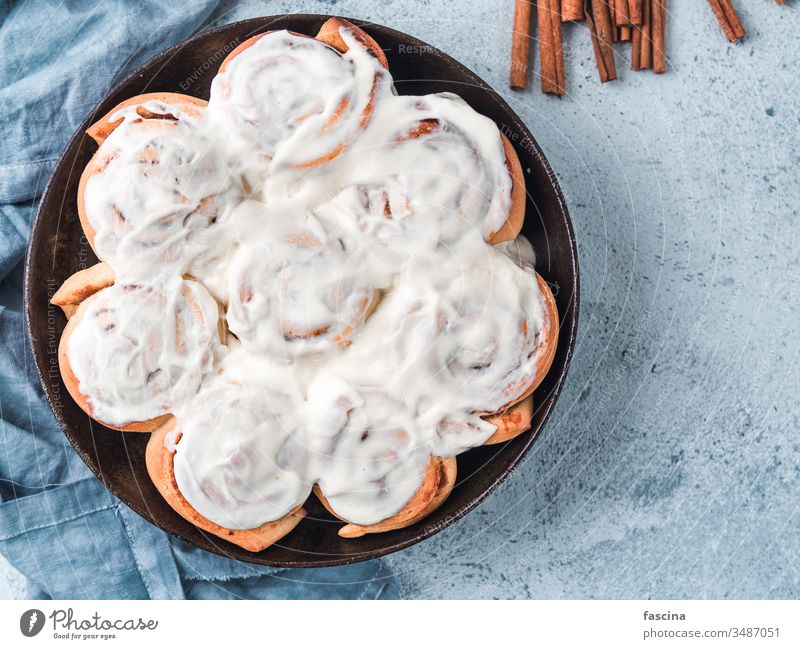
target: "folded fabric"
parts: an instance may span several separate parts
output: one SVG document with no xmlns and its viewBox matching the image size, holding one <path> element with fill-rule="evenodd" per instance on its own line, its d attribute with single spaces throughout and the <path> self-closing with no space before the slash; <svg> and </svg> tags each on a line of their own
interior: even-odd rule
<svg viewBox="0 0 800 649">
<path fill-rule="evenodd" d="M 58 427 L 41 390 L 27 342 L 22 313 L 22 263 L 36 202 L 60 153 L 78 124 L 115 82 L 158 51 L 191 35 L 207 23 L 218 3 L 209 0 L 176 3 L 123 1 L 52 3 L 38 0 L 0 6 L 0 41 L 5 63 L 0 73 L 0 108 L 4 137 L 0 150 L 0 552 L 27 578 L 30 598 L 392 598 L 398 595 L 396 582 L 379 561 L 337 568 L 309 570 L 278 570 L 230 560 L 201 550 L 166 535 L 122 504 L 89 472 Z"/>
</svg>

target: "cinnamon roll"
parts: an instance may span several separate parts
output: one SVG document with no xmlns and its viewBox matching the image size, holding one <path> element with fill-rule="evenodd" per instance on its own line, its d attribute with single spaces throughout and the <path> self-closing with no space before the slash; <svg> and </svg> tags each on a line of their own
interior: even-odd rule
<svg viewBox="0 0 800 649">
<path fill-rule="evenodd" d="M 326 508 L 339 518 L 350 523 L 339 531 L 340 536 L 354 537 L 401 528 L 416 522 L 439 506 L 450 492 L 455 480 L 455 459 L 431 457 L 412 413 L 405 408 L 402 401 L 376 389 L 354 387 L 332 375 L 322 373 L 310 387 L 309 399 L 316 407 L 309 420 L 309 447 L 312 453 L 318 485 L 315 491 Z"/>
<path fill-rule="evenodd" d="M 221 373 L 208 380 L 198 392 L 176 409 L 174 421 L 150 442 L 147 449 L 148 465 L 159 492 L 185 517 L 210 532 L 255 551 L 263 549 L 265 540 L 278 540 L 272 533 L 287 533 L 304 514 L 300 508 L 310 494 L 309 464 L 305 431 L 296 413 L 303 408 L 303 401 L 289 373 L 281 367 L 267 365 L 255 360 L 239 348 L 234 350 L 222 363 Z"/>
<path fill-rule="evenodd" d="M 500 250 L 484 245 L 480 254 L 435 257 L 435 267 L 420 258 L 404 269 L 344 358 L 333 362 L 330 366 L 353 383 L 382 386 L 403 395 L 408 406 L 416 411 L 417 424 L 426 434 L 432 455 L 449 456 L 485 442 L 495 431 L 495 426 L 481 417 L 503 412 L 527 397 L 537 388 L 552 363 L 558 339 L 558 317 L 550 287 L 528 266 L 520 266 Z"/>
<path fill-rule="evenodd" d="M 432 456 L 421 485 L 399 512 L 377 523 L 362 525 L 349 522 L 338 531 L 339 536 L 346 538 L 356 538 L 372 533 L 382 533 L 408 527 L 422 520 L 444 503 L 454 487 L 456 481 L 457 463 L 454 457 L 442 458 Z M 315 486 L 314 493 L 326 509 L 336 517 L 346 521 L 333 508 L 319 486 Z"/>
<path fill-rule="evenodd" d="M 489 119 L 477 113 L 458 96 L 448 93 L 422 96 L 386 96 L 376 108 L 373 118 L 352 153 L 327 172 L 315 175 L 315 185 L 325 186 L 330 176 L 346 173 L 351 183 L 363 186 L 382 187 L 393 196 L 402 196 L 405 204 L 400 214 L 409 228 L 426 239 L 449 244 L 465 236 L 477 234 L 490 243 L 512 240 L 518 235 L 524 218 L 525 198 L 524 180 L 518 157 L 507 139 Z"/>
<path fill-rule="evenodd" d="M 149 431 L 164 422 L 177 403 L 196 392 L 204 376 L 211 372 L 219 341 L 217 304 L 200 284 L 178 278 L 166 281 L 160 285 L 142 285 L 131 283 L 117 283 L 99 291 L 81 303 L 67 323 L 59 344 L 59 362 L 63 380 L 72 398 L 89 416 L 108 427 L 126 431 Z"/>
<path fill-rule="evenodd" d="M 258 241 L 242 245 L 233 256 L 228 267 L 228 307 L 226 316 L 229 329 L 242 343 L 246 349 L 289 361 L 301 355 L 348 344 L 352 335 L 361 327 L 377 302 L 379 295 L 369 273 L 363 272 L 364 262 L 359 260 L 358 243 L 346 232 L 328 228 L 312 214 L 300 221 L 273 216 L 274 224 Z"/>
<path fill-rule="evenodd" d="M 110 263 L 112 267 L 140 277 L 156 266 L 181 272 L 189 267 L 194 257 L 217 243 L 222 232 L 218 226 L 245 191 L 240 177 L 231 169 L 212 129 L 207 126 L 205 102 L 173 93 L 152 93 L 124 101 L 89 129 L 88 133 L 98 142 L 99 148 L 81 175 L 78 192 L 78 212 L 87 239 L 99 258 Z"/>
<path fill-rule="evenodd" d="M 245 149 L 256 153 L 277 166 L 312 168 L 334 159 L 347 149 L 369 122 L 375 105 L 379 85 L 385 78 L 386 59 L 377 44 L 362 30 L 339 18 L 325 22 L 316 39 L 284 30 L 258 34 L 239 45 L 223 62 L 211 88 L 210 108 L 231 131 Z"/>
<path fill-rule="evenodd" d="M 175 418 L 171 418 L 153 432 L 148 443 L 146 453 L 146 464 L 149 476 L 161 495 L 178 514 L 197 527 L 252 552 L 259 552 L 274 544 L 294 529 L 306 514 L 302 506 L 298 506 L 275 520 L 267 521 L 249 529 L 228 528 L 201 515 L 186 498 L 179 486 L 175 471 L 175 447 L 181 443 L 183 437 Z"/>
<path fill-rule="evenodd" d="M 557 348 L 558 332 L 558 312 L 552 292 L 546 282 L 536 273 L 536 279 L 540 292 L 540 298 L 543 310 L 543 318 L 540 331 L 534 338 L 533 347 L 528 347 L 529 353 L 535 358 L 533 371 L 524 372 L 519 368 L 507 376 L 508 388 L 500 392 L 505 395 L 501 400 L 511 397 L 509 401 L 497 409 L 494 413 L 482 416 L 479 421 L 474 416 L 462 421 L 445 420 L 439 423 L 438 431 L 443 440 L 450 438 L 467 438 L 467 442 L 470 446 L 474 445 L 475 435 L 480 437 L 489 425 L 493 433 L 482 443 L 487 445 L 503 443 L 516 437 L 530 428 L 533 412 L 533 393 L 549 371 Z M 464 349 L 465 356 L 473 357 L 474 349 Z M 465 430 L 469 431 L 473 436 L 465 435 Z"/>
</svg>

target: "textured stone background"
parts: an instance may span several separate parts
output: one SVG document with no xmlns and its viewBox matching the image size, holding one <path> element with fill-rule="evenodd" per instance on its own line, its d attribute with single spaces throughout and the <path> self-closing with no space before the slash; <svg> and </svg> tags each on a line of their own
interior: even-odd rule
<svg viewBox="0 0 800 649">
<path fill-rule="evenodd" d="M 536 79 L 525 93 L 506 89 L 513 2 L 420 1 L 354 2 L 246 2 L 219 10 L 224 21 L 264 14 L 309 11 L 369 19 L 411 33 L 456 57 L 500 91 L 529 126 L 555 168 L 569 205 L 579 241 L 583 288 L 580 337 L 569 380 L 551 422 L 519 470 L 477 510 L 436 537 L 389 558 L 408 598 L 795 598 L 800 596 L 800 489 L 798 284 L 800 123 L 799 115 L 800 3 L 782 7 L 765 0 L 736 0 L 750 37 L 740 45 L 727 44 L 706 2 L 671 1 L 668 38 L 669 74 L 631 73 L 620 56 L 621 81 L 600 85 L 584 24 L 566 27 L 568 96 L 560 100 L 539 94 Z M 0 564 L 0 596 L 20 596 L 21 579 Z"/>
</svg>

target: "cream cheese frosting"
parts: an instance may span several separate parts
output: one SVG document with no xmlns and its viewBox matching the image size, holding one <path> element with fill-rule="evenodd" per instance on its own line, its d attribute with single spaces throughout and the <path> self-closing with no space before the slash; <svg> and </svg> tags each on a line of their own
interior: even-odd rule
<svg viewBox="0 0 800 649">
<path fill-rule="evenodd" d="M 136 290 L 117 285 L 98 294 L 98 303 L 114 304 L 115 328 L 103 332 L 103 317 L 94 306 L 70 342 L 70 360 L 100 419 L 111 423 L 171 412 L 178 422 L 171 440 L 177 486 L 190 505 L 212 522 L 233 529 L 250 529 L 283 516 L 304 501 L 317 483 L 334 511 L 347 521 L 367 525 L 396 514 L 419 488 L 431 455 L 448 457 L 483 443 L 496 428 L 481 418 L 525 397 L 538 368 L 547 315 L 534 271 L 532 247 L 523 239 L 493 247 L 486 242 L 509 218 L 512 184 L 502 140 L 496 125 L 455 95 L 398 96 L 388 71 L 344 29 L 345 54 L 313 39 L 283 31 L 267 33 L 230 60 L 213 82 L 209 106 L 186 113 L 164 104 L 149 109 L 178 115 L 177 121 L 141 130 L 135 111 L 122 114 L 124 121 L 102 146 L 115 153 L 87 185 L 86 211 L 97 232 L 95 247 L 120 278 L 137 277 Z M 181 312 L 179 286 L 188 287 L 199 307 L 191 335 L 178 344 L 173 323 Z M 229 336 L 226 347 L 212 340 L 213 295 L 220 302 Z M 159 164 L 150 166 L 141 153 L 155 146 Z M 131 217 L 115 223 L 115 209 Z"/>
<path fill-rule="evenodd" d="M 207 111 L 203 106 L 168 104 L 157 100 L 150 100 L 142 104 L 121 109 L 112 119 L 122 121 L 105 140 L 90 164 L 90 173 L 83 192 L 84 212 L 89 225 L 94 231 L 93 246 L 100 258 L 110 263 L 117 273 L 136 278 L 151 277 L 156 269 L 181 273 L 193 258 L 207 254 L 230 212 L 243 197 L 244 191 L 241 180 L 226 159 L 226 149 L 220 145 L 218 135 L 208 122 Z"/>
<path fill-rule="evenodd" d="M 89 396 L 94 418 L 115 426 L 148 420 L 172 412 L 178 404 L 195 393 L 205 376 L 212 372 L 215 356 L 221 352 L 218 330 L 219 317 L 217 304 L 202 285 L 175 276 L 156 283 L 136 284 L 120 281 L 96 294 L 83 304 L 69 338 L 67 351 L 70 366 L 78 381 L 80 392 Z"/>
<path fill-rule="evenodd" d="M 223 362 L 224 371 L 206 381 L 194 396 L 179 404 L 175 412 L 180 423 L 179 440 L 174 435 L 166 441 L 177 451 L 174 457 L 175 478 L 180 490 L 198 512 L 210 520 L 231 529 L 251 529 L 266 521 L 276 520 L 304 502 L 308 498 L 309 455 L 305 432 L 297 412 L 305 405 L 286 369 L 261 364 L 249 353 L 229 353 Z"/>
</svg>

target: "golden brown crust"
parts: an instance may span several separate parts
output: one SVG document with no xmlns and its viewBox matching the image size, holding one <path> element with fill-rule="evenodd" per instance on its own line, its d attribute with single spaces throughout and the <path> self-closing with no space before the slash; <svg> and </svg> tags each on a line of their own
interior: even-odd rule
<svg viewBox="0 0 800 649">
<path fill-rule="evenodd" d="M 113 119 L 114 115 L 121 110 L 133 106 L 140 106 L 149 101 L 161 101 L 165 103 L 183 107 L 185 109 L 193 107 L 203 107 L 207 105 L 206 101 L 192 96 L 169 92 L 154 92 L 135 96 L 121 102 L 100 119 L 87 129 L 86 133 L 95 140 L 99 147 L 124 119 L 120 117 Z M 149 113 L 139 113 L 144 118 L 149 118 Z"/>
<path fill-rule="evenodd" d="M 533 412 L 533 396 L 531 395 L 514 405 L 506 411 L 484 417 L 484 420 L 496 426 L 497 430 L 493 433 L 491 437 L 484 442 L 484 445 L 489 445 L 502 443 L 510 440 L 530 429 Z"/>
<path fill-rule="evenodd" d="M 521 164 L 513 146 L 505 135 L 501 131 L 500 135 L 506 158 L 506 166 L 512 179 L 511 202 L 508 217 L 500 229 L 489 235 L 488 243 L 493 244 L 514 240 L 519 235 L 524 222 L 526 199 L 525 181 L 522 172 Z"/>
<path fill-rule="evenodd" d="M 536 272 L 537 282 L 544 298 L 546 318 L 545 329 L 543 339 L 544 350 L 537 364 L 537 373 L 528 395 L 532 393 L 541 383 L 549 371 L 557 351 L 560 325 L 558 310 L 555 298 L 549 284 Z"/>
<path fill-rule="evenodd" d="M 515 398 L 494 414 L 500 414 L 530 396 L 539 386 L 549 371 L 557 350 L 559 333 L 559 316 L 556 302 L 548 283 L 536 272 L 537 282 L 543 298 L 545 315 L 544 322 L 539 344 L 540 351 L 536 367 L 536 373 L 532 381 L 522 394 Z"/>
<path fill-rule="evenodd" d="M 165 444 L 167 436 L 175 430 L 177 423 L 175 418 L 171 418 L 152 433 L 146 449 L 146 464 L 149 476 L 161 495 L 178 514 L 197 527 L 203 530 L 252 552 L 260 552 L 278 541 L 292 531 L 305 515 L 305 510 L 300 506 L 276 521 L 270 522 L 249 530 L 236 530 L 223 527 L 205 518 L 194 509 L 180 492 L 175 478 L 174 467 L 174 452 L 167 449 Z"/>
<path fill-rule="evenodd" d="M 340 29 L 343 28 L 349 31 L 364 48 L 375 56 L 383 67 L 388 69 L 388 63 L 384 53 L 376 41 L 363 30 L 350 22 L 340 18 L 332 17 L 325 22 L 320 29 L 315 38 L 320 41 L 325 43 L 342 53 L 347 52 L 349 48 L 340 34 Z"/>
<path fill-rule="evenodd" d="M 81 302 L 100 290 L 113 284 L 115 278 L 113 270 L 107 263 L 101 262 L 90 267 L 77 272 L 68 278 L 56 292 L 51 299 L 51 303 L 60 307 L 64 312 L 67 318 L 71 317 Z"/>
<path fill-rule="evenodd" d="M 218 71 L 218 74 L 222 74 L 226 71 L 227 67 L 234 58 L 257 42 L 257 41 L 271 32 L 269 31 L 252 36 L 241 43 L 228 54 L 223 61 Z"/>
<path fill-rule="evenodd" d="M 131 422 L 122 426 L 113 425 L 103 421 L 94 416 L 91 399 L 80 391 L 79 382 L 70 365 L 68 351 L 69 339 L 75 328 L 81 320 L 88 307 L 103 291 L 99 291 L 81 302 L 68 321 L 60 340 L 58 352 L 59 367 L 62 378 L 69 394 L 77 404 L 86 414 L 99 423 L 111 429 L 129 432 L 150 432 L 166 421 L 171 415 L 163 415 L 149 420 L 138 422 Z"/>
<path fill-rule="evenodd" d="M 421 485 L 406 505 L 396 514 L 375 524 L 367 525 L 361 525 L 349 523 L 339 530 L 339 535 L 344 538 L 356 538 L 371 533 L 380 533 L 407 527 L 421 520 L 438 508 L 446 499 L 455 485 L 457 463 L 455 457 L 441 458 L 432 456 Z M 343 520 L 332 508 L 319 487 L 315 485 L 314 493 L 326 509 L 332 514 Z"/>
</svg>

